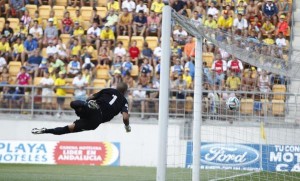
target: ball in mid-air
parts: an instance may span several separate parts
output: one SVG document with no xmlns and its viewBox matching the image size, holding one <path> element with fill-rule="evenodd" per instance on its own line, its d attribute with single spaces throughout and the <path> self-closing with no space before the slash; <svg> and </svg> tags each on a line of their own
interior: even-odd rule
<svg viewBox="0 0 300 181">
<path fill-rule="evenodd" d="M 227 99 L 226 104 L 227 109 L 232 110 L 238 110 L 240 105 L 240 102 L 238 98 L 234 97 L 231 97 Z"/>
</svg>

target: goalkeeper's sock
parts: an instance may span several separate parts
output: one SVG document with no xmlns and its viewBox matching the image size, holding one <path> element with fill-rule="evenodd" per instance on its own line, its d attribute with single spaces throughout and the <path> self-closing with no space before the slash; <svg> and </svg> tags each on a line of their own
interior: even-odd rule
<svg viewBox="0 0 300 181">
<path fill-rule="evenodd" d="M 59 127 L 51 129 L 47 129 L 46 128 L 45 133 L 55 134 L 53 135 L 59 135 L 66 134 L 70 133 L 69 127 L 67 126 L 63 127 Z"/>
</svg>

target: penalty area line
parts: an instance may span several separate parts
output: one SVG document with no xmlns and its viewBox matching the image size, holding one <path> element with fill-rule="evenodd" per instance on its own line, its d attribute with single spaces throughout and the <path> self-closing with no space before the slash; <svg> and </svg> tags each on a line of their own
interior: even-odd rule
<svg viewBox="0 0 300 181">
<path fill-rule="evenodd" d="M 234 178 L 239 177 L 250 175 L 252 175 L 254 173 L 259 173 L 257 172 L 250 172 L 248 173 L 240 174 L 227 177 L 222 178 L 218 178 L 209 180 L 210 181 L 219 181 L 223 180 L 230 179 Z"/>
</svg>

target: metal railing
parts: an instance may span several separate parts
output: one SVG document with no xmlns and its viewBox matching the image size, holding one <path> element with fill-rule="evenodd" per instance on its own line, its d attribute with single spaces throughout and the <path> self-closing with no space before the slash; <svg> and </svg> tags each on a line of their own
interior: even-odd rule
<svg viewBox="0 0 300 181">
<path fill-rule="evenodd" d="M 202 115 L 205 121 L 206 120 L 243 121 L 256 121 L 262 119 L 273 121 L 281 121 L 282 123 L 283 118 L 298 119 L 300 110 L 297 105 L 297 101 L 300 94 L 284 93 L 276 93 L 272 92 L 268 93 L 264 93 L 256 91 L 251 92 L 243 91 L 239 91 L 203 90 L 202 111 L 203 109 Z M 31 117 L 38 115 L 54 115 L 60 112 L 67 115 L 75 115 L 73 110 L 69 106 L 70 102 L 74 100 L 74 96 L 62 96 L 65 98 L 63 110 L 59 110 L 57 104 L 56 95 L 50 96 L 43 96 L 40 94 L 42 87 L 38 86 L 27 86 L 5 85 L 1 85 L 0 90 L 2 90 L 0 98 L 1 102 L 0 107 L 0 114 L 25 114 Z M 181 91 L 183 98 L 179 99 L 179 90 L 171 90 L 169 99 L 170 103 L 169 112 L 170 110 L 170 117 L 192 118 L 193 108 L 193 90 L 185 90 Z M 134 116 L 144 118 L 153 117 L 157 118 L 158 112 L 159 101 L 157 97 L 138 98 L 138 97 L 129 95 L 137 89 L 131 89 L 128 97 L 128 101 L 130 105 L 130 114 Z M 241 100 L 240 103 L 239 109 L 235 111 L 231 111 L 226 108 L 226 99 L 224 96 L 233 94 Z M 93 92 L 99 91 L 99 88 L 87 87 L 87 95 Z M 155 89 L 143 89 L 140 91 L 145 91 L 149 95 L 159 90 Z M 24 94 L 15 94 L 16 86 L 20 89 L 25 89 Z M 46 98 L 51 98 L 51 103 L 47 104 L 42 101 Z M 214 99 L 212 95 L 216 95 L 217 94 L 222 98 Z M 66 86 L 65 89 L 69 90 L 74 89 L 74 87 Z"/>
</svg>

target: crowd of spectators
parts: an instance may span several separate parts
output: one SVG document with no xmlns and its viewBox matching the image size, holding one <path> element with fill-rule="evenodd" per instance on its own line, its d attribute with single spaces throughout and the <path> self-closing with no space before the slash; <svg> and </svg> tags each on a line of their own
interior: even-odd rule
<svg viewBox="0 0 300 181">
<path fill-rule="evenodd" d="M 42 105 L 44 109 L 52 109 L 55 102 L 59 110 L 63 110 L 67 91 L 63 86 L 72 86 L 74 90 L 74 99 L 84 100 L 90 92 L 86 87 L 93 87 L 99 71 L 108 70 L 109 76 L 105 87 L 114 87 L 119 82 L 123 81 L 136 90 L 129 93 L 130 111 L 139 103 L 142 112 L 157 111 L 159 106 L 156 100 L 160 94 L 154 90 L 159 88 L 161 52 L 162 9 L 167 3 L 178 13 L 189 18 L 196 25 L 202 25 L 212 29 L 217 29 L 244 37 L 254 43 L 264 42 L 258 46 L 249 47 L 262 54 L 283 58 L 288 48 L 289 24 L 292 12 L 291 3 L 287 0 L 207 0 L 172 0 L 168 1 L 162 0 L 108 0 L 102 3 L 108 12 L 104 16 L 100 16 L 97 10 L 97 1 L 69 0 L 65 6 L 77 8 L 74 16 L 66 9 L 62 17 L 55 16 L 55 9 L 50 11 L 49 16 L 46 20 L 40 17 L 39 7 L 35 12 L 29 12 L 26 4 L 34 4 L 38 7 L 45 5 L 55 6 L 58 1 L 26 0 L 0 0 L 1 16 L 5 18 L 5 24 L 1 32 L 0 51 L 0 60 L 1 84 L 9 84 L 28 85 L 33 84 L 36 77 L 43 77 L 38 84 L 43 87 L 42 92 Z M 251 91 L 256 90 L 264 92 L 271 91 L 274 83 L 285 84 L 285 78 L 280 76 L 279 81 L 275 82 L 278 76 L 261 70 L 245 63 L 206 40 L 203 44 L 203 52 L 213 56 L 213 62 L 203 61 L 204 88 L 210 90 Z M 195 51 L 195 40 L 179 25 L 175 24 L 172 29 L 171 42 L 171 57 L 170 86 L 173 91 L 172 96 L 182 100 L 193 95 L 185 90 L 193 90 L 195 69 L 194 65 Z M 13 96 L 3 96 L 3 102 L 7 101 L 11 107 L 11 101 L 19 101 L 23 107 L 22 95 L 27 90 L 21 87 L 16 89 L 3 88 L 3 93 Z M 157 42 L 150 44 L 145 40 L 141 47 L 136 40 L 130 41 L 119 41 L 118 37 L 124 36 L 133 37 L 157 37 Z M 10 77 L 8 65 L 12 62 L 20 61 L 22 67 L 16 77 Z M 89 22 L 82 18 L 81 9 L 87 6 L 93 7 Z M 19 18 L 19 24 L 12 28 L 8 18 Z M 139 74 L 133 76 L 133 72 L 137 65 Z M 63 35 L 68 35 L 68 41 L 63 40 Z M 276 52 L 270 45 L 278 47 Z M 56 95 L 56 101 L 50 97 Z M 67 82 L 71 78 L 73 82 Z"/>
</svg>

